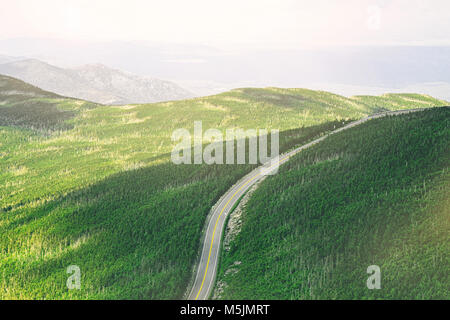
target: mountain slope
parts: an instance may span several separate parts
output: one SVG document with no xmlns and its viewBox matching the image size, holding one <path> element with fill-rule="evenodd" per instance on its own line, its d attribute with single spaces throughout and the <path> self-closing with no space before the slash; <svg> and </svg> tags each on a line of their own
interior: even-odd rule
<svg viewBox="0 0 450 320">
<path fill-rule="evenodd" d="M 448 271 L 450 246 L 449 176 L 450 111 L 448 107 L 428 110 L 416 113 L 372 121 L 328 138 L 321 143 L 299 154 L 282 167 L 279 175 L 268 177 L 252 195 L 245 207 L 239 222 L 234 223 L 241 226 L 223 257 L 219 279 L 221 289 L 217 294 L 224 299 L 450 299 Z M 369 290 L 366 285 L 368 266 L 377 265 L 381 270 L 381 290 Z"/>
<path fill-rule="evenodd" d="M 94 105 L 78 100 L 56 97 L 39 98 L 56 105 L 57 110 L 70 111 L 71 117 L 62 121 L 64 129 L 40 131 L 31 126 L 16 126 L 11 121 L 0 126 L 0 241 L 0 290 L 0 298 L 67 299 L 119 298 L 124 299 L 155 299 L 182 298 L 192 276 L 192 269 L 201 244 L 201 232 L 210 208 L 227 189 L 255 166 L 249 165 L 174 165 L 170 160 L 170 154 L 176 143 L 171 138 L 173 130 L 184 128 L 193 131 L 194 120 L 203 120 L 203 129 L 217 128 L 223 132 L 230 127 L 279 129 L 281 152 L 343 125 L 347 120 L 360 118 L 373 112 L 373 108 L 364 103 L 328 93 L 302 89 L 268 89 L 238 89 L 217 96 L 143 105 L 110 106 Z M 66 270 L 69 265 L 78 265 L 82 273 L 82 290 L 68 290 L 66 286 L 67 275 Z M 17 105 L 7 97 L 0 97 L 0 110 L 14 111 Z M 9 92 L 25 84 L 6 77 Z M 419 99 L 413 106 L 430 106 Z M 442 101 L 434 100 L 436 105 L 443 105 Z"/>
<path fill-rule="evenodd" d="M 95 107 L 93 103 L 66 98 L 50 92 L 45 91 L 17 79 L 6 76 L 0 75 L 0 126 L 9 126 L 36 130 L 41 133 L 48 134 L 60 130 L 64 130 L 72 126 L 66 121 L 75 117 L 82 109 Z"/>
<path fill-rule="evenodd" d="M 3 105 L 20 101 L 24 99 L 34 98 L 61 98 L 61 96 L 51 92 L 45 91 L 41 89 L 22 81 L 8 76 L 0 75 L 0 100 Z"/>
<path fill-rule="evenodd" d="M 156 79 L 140 77 L 117 70 L 109 68 L 103 65 L 88 65 L 72 69 L 59 68 L 35 59 L 23 60 L 0 64 L 0 73 L 21 79 L 45 90 L 51 91 L 65 96 L 83 99 L 104 104 L 148 103 L 162 101 L 190 98 L 193 95 L 173 83 Z"/>
<path fill-rule="evenodd" d="M 142 77 L 110 68 L 100 64 L 94 65 L 87 65 L 73 69 L 74 73 L 87 82 L 99 91 L 106 92 L 117 97 L 115 101 L 107 103 L 117 104 L 138 103 L 146 103 L 162 101 L 187 99 L 193 96 L 193 95 L 175 84 L 171 82 L 157 79 Z"/>
</svg>

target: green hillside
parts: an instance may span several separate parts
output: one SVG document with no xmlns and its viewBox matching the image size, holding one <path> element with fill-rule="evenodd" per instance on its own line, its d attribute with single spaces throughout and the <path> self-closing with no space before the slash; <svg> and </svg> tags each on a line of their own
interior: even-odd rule
<svg viewBox="0 0 450 320">
<path fill-rule="evenodd" d="M 80 110 L 94 107 L 94 104 L 80 100 L 68 99 L 49 92 L 45 91 L 16 79 L 9 77 L 0 75 L 0 126 L 11 126 L 34 130 L 42 134 L 48 135 L 56 131 L 74 127 L 67 121 L 73 118 Z"/>
<path fill-rule="evenodd" d="M 278 175 L 267 178 L 252 195 L 243 212 L 241 231 L 223 254 L 219 277 L 223 291 L 219 297 L 228 299 L 449 299 L 450 243 L 450 201 L 448 194 L 450 187 L 450 108 L 437 108 L 417 113 L 374 120 L 330 137 L 323 142 L 299 154 L 283 167 Z M 368 290 L 366 283 L 368 277 L 367 268 L 372 265 L 380 266 L 381 273 L 381 290 Z M 363 98 L 379 104 L 380 98 Z"/>
<path fill-rule="evenodd" d="M 280 129 L 281 151 L 303 143 L 352 119 L 360 118 L 378 110 L 366 100 L 350 99 L 329 93 L 299 89 L 240 89 L 214 96 L 181 101 L 143 105 L 107 106 L 56 96 L 8 77 L 0 76 L 0 207 L 0 299 L 20 298 L 45 299 L 113 299 L 162 299 L 183 297 L 191 279 L 202 236 L 201 231 L 210 208 L 227 189 L 254 166 L 247 165 L 173 165 L 170 161 L 170 153 L 175 143 L 170 140 L 174 129 L 185 128 L 192 132 L 194 121 L 203 120 L 203 130 L 210 128 L 228 129 L 234 127 Z M 68 265 L 79 265 L 82 273 L 82 289 L 69 291 L 66 287 Z M 391 99 L 406 101 L 401 107 L 393 104 L 388 108 L 430 107 L 429 97 L 421 96 L 413 104 L 398 94 Z M 433 100 L 435 105 L 445 105 L 445 101 Z"/>
</svg>

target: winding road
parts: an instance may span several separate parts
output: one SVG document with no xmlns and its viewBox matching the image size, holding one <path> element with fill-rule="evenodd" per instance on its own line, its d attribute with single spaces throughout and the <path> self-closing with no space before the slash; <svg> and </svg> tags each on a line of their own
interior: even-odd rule
<svg viewBox="0 0 450 320">
<path fill-rule="evenodd" d="M 222 236 L 226 219 L 232 208 L 247 191 L 263 177 L 272 173 L 281 165 L 286 162 L 294 155 L 324 140 L 329 136 L 356 126 L 370 120 L 391 115 L 397 115 L 421 111 L 427 109 L 410 109 L 380 113 L 352 122 L 321 137 L 309 143 L 296 148 L 280 156 L 268 163 L 254 170 L 248 174 L 226 192 L 213 208 L 207 223 L 200 260 L 197 269 L 195 279 L 187 299 L 190 300 L 205 300 L 209 297 L 214 286 L 218 264 L 218 259 L 220 252 Z"/>
</svg>

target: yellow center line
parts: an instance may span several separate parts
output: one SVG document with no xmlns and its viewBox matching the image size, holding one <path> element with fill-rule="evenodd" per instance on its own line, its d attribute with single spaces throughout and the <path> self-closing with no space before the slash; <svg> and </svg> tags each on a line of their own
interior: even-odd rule
<svg viewBox="0 0 450 320">
<path fill-rule="evenodd" d="M 262 173 L 260 172 L 252 178 L 250 179 L 237 190 L 231 197 L 225 205 L 221 211 L 215 223 L 214 230 L 213 228 L 213 233 L 210 246 L 208 258 L 206 267 L 202 281 L 201 286 L 196 296 L 195 300 L 197 300 L 202 290 L 206 277 L 210 261 L 212 249 L 214 241 L 214 238 L 217 227 L 218 222 L 225 209 L 238 192 L 248 184 L 256 178 L 260 176 Z M 273 167 L 279 165 L 284 161 L 290 158 L 292 155 L 291 156 L 287 156 L 279 161 L 268 169 L 267 172 Z"/>
</svg>

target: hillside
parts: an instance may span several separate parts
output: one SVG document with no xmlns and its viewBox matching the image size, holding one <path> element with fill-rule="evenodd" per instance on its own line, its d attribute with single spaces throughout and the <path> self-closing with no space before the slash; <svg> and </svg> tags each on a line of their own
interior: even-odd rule
<svg viewBox="0 0 450 320">
<path fill-rule="evenodd" d="M 328 93 L 301 89 L 239 89 L 215 96 L 179 101 L 143 105 L 103 106 L 72 99 L 48 96 L 37 98 L 35 94 L 48 94 L 9 77 L 2 77 L 4 92 L 20 91 L 19 99 L 28 99 L 37 105 L 52 105 L 51 113 L 70 112 L 56 127 L 43 122 L 44 131 L 35 123 L 18 123 L 21 113 L 20 106 L 7 93 L 0 96 L 0 112 L 8 112 L 9 118 L 0 125 L 0 226 L 1 230 L 0 249 L 3 253 L 0 258 L 0 298 L 79 299 L 105 298 L 163 299 L 183 297 L 192 275 L 192 269 L 200 247 L 201 231 L 210 208 L 227 189 L 255 166 L 245 165 L 175 165 L 170 162 L 170 153 L 175 143 L 170 140 L 174 129 L 185 128 L 192 132 L 194 120 L 202 120 L 204 129 L 213 128 L 224 130 L 231 127 L 280 129 L 281 151 L 303 143 L 352 119 L 360 118 L 376 110 L 367 101 L 361 102 Z M 446 103 L 423 96 L 413 102 L 395 94 L 391 99 L 403 99 L 404 105 L 390 104 L 386 108 L 408 108 L 441 105 Z M 82 290 L 66 290 L 66 267 L 77 264 L 82 270 Z"/>
<path fill-rule="evenodd" d="M 21 79 L 38 87 L 65 96 L 77 98 L 104 104 L 152 103 L 153 102 L 184 99 L 192 97 L 192 94 L 171 82 L 150 78 L 142 77 L 127 73 L 98 64 L 94 65 L 87 65 L 72 69 L 66 69 L 54 66 L 35 59 L 28 59 L 0 64 L 0 73 Z"/>
<path fill-rule="evenodd" d="M 67 121 L 75 117 L 76 113 L 83 109 L 95 107 L 95 104 L 79 100 L 70 99 L 45 91 L 14 78 L 6 76 L 0 75 L 0 126 L 10 126 L 35 130 L 42 134 L 49 134 L 59 130 L 63 130 L 72 127 Z"/>
<path fill-rule="evenodd" d="M 446 107 L 384 119 L 378 119 L 332 136 L 321 143 L 297 155 L 281 168 L 280 174 L 267 178 L 251 196 L 235 225 L 240 226 L 222 257 L 219 279 L 221 289 L 216 292 L 216 298 L 231 299 L 450 299 L 448 271 L 450 246 L 450 217 L 448 192 L 450 187 L 450 156 L 448 147 L 450 143 L 450 108 Z M 367 290 L 367 268 L 372 265 L 380 266 L 381 273 L 381 290 Z M 378 103 L 387 97 L 370 99 Z"/>
</svg>

